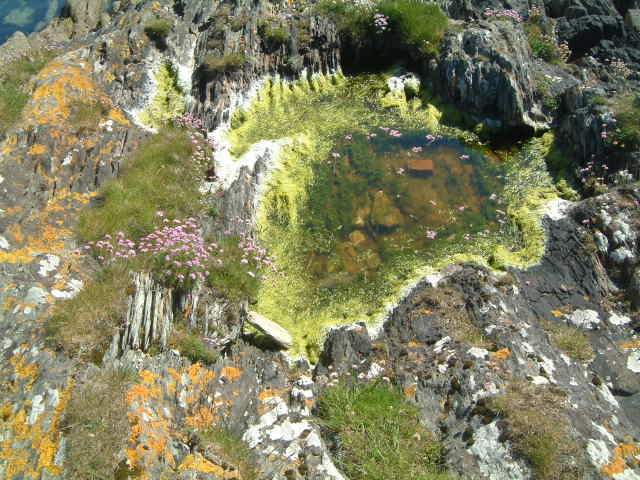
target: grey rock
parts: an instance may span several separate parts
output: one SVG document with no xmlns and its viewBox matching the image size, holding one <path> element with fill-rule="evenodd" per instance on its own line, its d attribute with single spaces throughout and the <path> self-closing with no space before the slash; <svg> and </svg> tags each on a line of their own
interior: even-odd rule
<svg viewBox="0 0 640 480">
<path fill-rule="evenodd" d="M 283 348 L 288 349 L 293 345 L 293 339 L 290 333 L 285 329 L 276 323 L 270 320 L 264 316 L 256 312 L 250 311 L 247 317 L 247 322 L 262 332 Z"/>
</svg>

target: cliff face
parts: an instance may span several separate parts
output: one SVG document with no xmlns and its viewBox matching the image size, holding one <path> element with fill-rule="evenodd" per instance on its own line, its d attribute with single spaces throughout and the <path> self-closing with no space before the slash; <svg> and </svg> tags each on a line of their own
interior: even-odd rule
<svg viewBox="0 0 640 480">
<path fill-rule="evenodd" d="M 0 61 L 51 50 L 45 66 L 28 82 L 29 99 L 19 120 L 0 135 L 0 476 L 4 478 L 86 478 L 86 471 L 115 471 L 115 478 L 252 478 L 239 445 L 224 448 L 205 434 L 214 425 L 242 438 L 255 458 L 258 479 L 339 479 L 340 444 L 314 418 L 316 403 L 339 380 L 365 385 L 385 378 L 402 389 L 407 399 L 418 407 L 422 424 L 442 442 L 444 463 L 453 478 L 639 478 L 640 382 L 638 229 L 640 192 L 633 184 L 575 203 L 556 201 L 545 216 L 546 250 L 540 264 L 526 270 L 511 269 L 502 276 L 474 264 L 456 264 L 418 282 L 391 311 L 378 332 L 358 324 L 333 330 L 322 347 L 318 364 L 291 360 L 257 335 L 243 335 L 249 304 L 211 289 L 175 290 L 138 271 L 119 277 L 124 312 L 113 331 L 99 324 L 88 329 L 101 339 L 100 352 L 82 350 L 90 341 L 85 331 L 70 332 L 78 351 L 65 351 L 49 341 L 54 305 L 89 285 L 100 269 L 95 260 L 72 253 L 80 244 L 74 233 L 80 212 L 105 201 L 97 192 L 127 167 L 126 159 L 153 135 L 137 116 L 160 98 L 158 92 L 175 89 L 186 95 L 188 110 L 210 130 L 230 122 L 232 112 L 248 100 L 266 74 L 292 78 L 340 70 L 340 38 L 336 25 L 302 6 L 267 2 L 157 1 L 119 1 L 106 11 L 106 1 L 74 1 L 42 32 L 28 36 L 16 34 L 0 48 Z M 484 8 L 503 8 L 489 3 L 447 2 L 440 5 L 459 26 L 446 34 L 439 56 L 420 64 L 424 78 L 438 94 L 490 129 L 537 130 L 555 126 L 572 168 L 614 152 L 619 170 L 636 164 L 637 151 L 621 151 L 601 140 L 607 109 L 594 103 L 588 84 L 606 96 L 624 89 L 636 93 L 640 57 L 637 30 L 622 18 L 639 5 L 604 2 L 548 3 L 542 15 L 556 20 L 557 38 L 569 42 L 574 66 L 562 68 L 534 58 L 522 24 L 486 19 Z M 280 145 L 264 142 L 252 151 L 224 180 L 214 202 L 217 215 L 200 215 L 206 233 L 241 232 L 237 218 L 252 226 L 262 183 Z M 207 339 L 207 351 L 198 359 L 170 341 L 171 333 L 187 329 Z M 622 83 L 603 60 L 614 55 L 626 63 L 631 72 Z M 156 74 L 163 65 L 175 74 L 175 85 L 165 85 Z M 150 23 L 162 21 L 172 26 L 167 34 L 149 33 Z M 526 440 L 532 436 L 546 442 L 541 454 Z M 85 104 L 96 109 L 89 121 L 79 113 Z M 506 6 L 526 12 L 530 5 L 515 1 Z M 539 78 L 551 78 L 543 91 Z"/>
</svg>

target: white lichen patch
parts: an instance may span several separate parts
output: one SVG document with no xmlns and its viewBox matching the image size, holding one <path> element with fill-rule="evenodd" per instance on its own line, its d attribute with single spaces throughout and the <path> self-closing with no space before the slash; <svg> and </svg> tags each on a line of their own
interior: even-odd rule
<svg viewBox="0 0 640 480">
<path fill-rule="evenodd" d="M 469 349 L 467 353 L 468 353 L 472 356 L 478 359 L 485 359 L 489 354 L 488 350 L 481 348 L 473 347 Z"/>
<path fill-rule="evenodd" d="M 48 254 L 39 262 L 40 266 L 38 273 L 41 277 L 46 277 L 58 268 L 60 263 L 60 259 L 57 255 Z"/>
<path fill-rule="evenodd" d="M 474 433 L 474 444 L 468 449 L 477 459 L 481 471 L 489 480 L 520 480 L 531 477 L 529 470 L 524 464 L 513 457 L 508 447 L 508 443 L 500 442 L 500 431 L 495 421 L 487 425 L 484 425 L 476 429 Z"/>
<path fill-rule="evenodd" d="M 10 248 L 10 245 L 8 241 L 5 237 L 1 236 L 0 237 L 0 248 L 7 250 Z"/>
<path fill-rule="evenodd" d="M 567 212 L 574 203 L 560 198 L 557 198 L 550 201 L 545 205 L 544 214 L 545 216 L 554 221 L 558 221 L 567 216 Z"/>
<path fill-rule="evenodd" d="M 595 329 L 600 322 L 599 313 L 593 310 L 576 310 L 568 316 L 569 321 L 576 327 L 585 329 L 590 330 Z"/>
<path fill-rule="evenodd" d="M 640 373 L 640 349 L 633 349 L 630 353 L 627 359 L 627 368 L 635 373 Z"/>
<path fill-rule="evenodd" d="M 616 313 L 612 313 L 609 318 L 608 321 L 612 324 L 617 326 L 624 325 L 625 325 L 631 322 L 630 318 L 626 316 L 617 314 Z"/>
</svg>

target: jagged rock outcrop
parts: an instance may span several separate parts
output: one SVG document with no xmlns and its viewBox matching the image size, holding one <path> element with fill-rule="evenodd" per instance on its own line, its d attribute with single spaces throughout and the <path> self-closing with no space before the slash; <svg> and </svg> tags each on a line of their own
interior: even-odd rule
<svg viewBox="0 0 640 480">
<path fill-rule="evenodd" d="M 530 50 L 521 25 L 508 21 L 482 21 L 477 24 L 470 25 L 462 31 L 447 35 L 443 43 L 440 56 L 432 67 L 432 75 L 438 92 L 446 98 L 464 110 L 475 115 L 490 128 L 527 128 L 536 130 L 549 127 L 552 118 L 543 112 L 539 97 L 536 92 L 535 78 L 537 74 L 537 68 L 530 55 Z"/>
</svg>

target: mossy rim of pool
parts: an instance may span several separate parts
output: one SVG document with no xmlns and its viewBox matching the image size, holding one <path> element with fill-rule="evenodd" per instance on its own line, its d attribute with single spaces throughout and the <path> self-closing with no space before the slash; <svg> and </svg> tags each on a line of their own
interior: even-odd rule
<svg viewBox="0 0 640 480">
<path fill-rule="evenodd" d="M 296 340 L 292 352 L 315 360 L 326 331 L 331 327 L 363 320 L 371 326 L 379 322 L 405 289 L 427 273 L 431 273 L 452 262 L 471 261 L 502 270 L 510 266 L 525 268 L 538 262 L 544 251 L 544 232 L 541 222 L 543 206 L 558 195 L 544 163 L 554 138 L 549 134 L 533 139 L 511 155 L 497 155 L 482 145 L 474 134 L 440 123 L 441 113 L 417 88 L 392 90 L 387 86 L 388 73 L 346 77 L 338 74 L 287 82 L 269 78 L 248 108 L 234 115 L 228 137 L 232 154 L 239 158 L 257 141 L 288 139 L 268 180 L 257 213 L 256 234 L 276 259 L 280 274 L 262 284 L 253 308 L 287 328 Z"/>
</svg>

